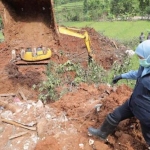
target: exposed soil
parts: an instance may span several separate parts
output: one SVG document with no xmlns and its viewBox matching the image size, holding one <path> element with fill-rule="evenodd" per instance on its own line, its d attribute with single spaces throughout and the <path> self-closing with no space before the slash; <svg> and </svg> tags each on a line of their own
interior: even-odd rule
<svg viewBox="0 0 150 150">
<path fill-rule="evenodd" d="M 9 13 L 13 11 L 11 8 L 2 10 L 8 6 L 0 2 L 0 11 L 2 15 L 8 18 L 4 28 L 5 41 L 0 44 L 0 100 L 13 104 L 22 109 L 22 111 L 17 113 L 13 113 L 4 107 L 0 107 L 1 122 L 0 123 L 0 149 L 3 150 L 60 150 L 78 150 L 82 149 L 87 150 L 146 150 L 146 145 L 141 134 L 141 130 L 138 121 L 134 118 L 121 122 L 114 133 L 108 137 L 108 142 L 104 142 L 99 139 L 88 135 L 87 128 L 91 126 L 99 127 L 107 114 L 120 105 L 131 95 L 132 91 L 130 88 L 125 85 L 112 87 L 108 85 L 102 84 L 98 86 L 85 84 L 81 83 L 78 87 L 74 87 L 58 101 L 44 105 L 38 99 L 38 91 L 33 90 L 32 86 L 39 83 L 45 79 L 45 74 L 46 66 L 42 65 L 35 65 L 17 66 L 14 64 L 10 63 L 11 57 L 11 50 L 15 49 L 19 52 L 20 48 L 24 47 L 44 45 L 51 48 L 53 54 L 50 60 L 59 63 L 63 63 L 69 60 L 80 63 L 86 67 L 87 67 L 88 59 L 87 51 L 83 39 L 78 38 L 65 35 L 61 35 L 57 36 L 53 31 L 54 26 L 51 28 L 47 25 L 43 19 L 43 15 L 38 15 L 35 21 L 31 22 L 31 18 L 27 17 L 21 18 L 18 22 L 16 14 Z M 85 28 L 89 33 L 96 62 L 101 65 L 107 70 L 111 68 L 114 61 L 121 62 L 127 48 L 120 44 L 100 35 L 93 29 L 89 28 Z M 28 126 L 37 127 L 36 130 L 30 130 L 6 123 L 1 119 L 11 119 Z M 19 137 L 12 138 L 12 136 L 22 132 L 28 132 Z M 96 111 L 95 106 L 98 104 L 102 104 L 100 111 Z"/>
</svg>

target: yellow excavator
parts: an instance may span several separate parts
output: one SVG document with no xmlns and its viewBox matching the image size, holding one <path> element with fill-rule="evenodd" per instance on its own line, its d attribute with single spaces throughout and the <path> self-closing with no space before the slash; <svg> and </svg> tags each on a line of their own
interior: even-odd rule
<svg viewBox="0 0 150 150">
<path fill-rule="evenodd" d="M 35 47 L 33 48 L 29 47 L 31 48 L 22 49 L 20 54 L 21 60 L 23 60 L 27 62 L 35 62 L 48 59 L 52 56 L 52 52 L 50 48 L 48 48 L 41 46 L 42 47 L 35 48 Z M 90 38 L 87 31 L 86 30 L 82 30 L 74 28 L 64 27 L 59 26 L 58 28 L 58 32 L 62 34 L 68 35 L 76 37 L 83 39 L 84 39 L 85 44 L 87 49 L 88 57 L 88 62 L 91 62 L 93 57 L 92 51 L 91 48 L 91 43 Z M 16 60 L 16 53 L 13 49 L 12 52 L 12 60 Z M 81 31 L 85 33 L 83 34 L 82 34 L 78 32 L 82 32 Z"/>
<path fill-rule="evenodd" d="M 85 43 L 87 50 L 87 51 L 89 58 L 89 62 L 93 57 L 91 47 L 90 37 L 89 36 L 87 31 L 78 29 L 65 27 L 57 26 L 56 24 L 54 12 L 54 7 L 53 0 L 2 0 L 0 2 L 0 14 L 2 18 L 2 20 L 4 24 L 4 30 L 5 40 L 9 45 L 9 41 L 11 44 L 12 38 L 10 37 L 13 37 L 18 43 L 18 41 L 22 42 L 21 48 L 22 47 L 24 47 L 22 43 L 26 43 L 30 42 L 30 39 L 23 38 L 25 37 L 20 34 L 22 34 L 26 31 L 25 28 L 31 26 L 32 26 L 31 21 L 36 22 L 37 26 L 36 27 L 40 30 L 45 31 L 41 27 L 41 26 L 40 22 L 44 24 L 45 24 L 45 26 L 49 27 L 50 32 L 50 36 L 52 37 L 55 35 L 64 34 L 77 37 L 83 39 Z M 50 48 L 48 47 L 43 47 L 48 44 L 44 42 L 40 43 L 41 47 L 36 47 L 34 46 L 39 44 L 39 40 L 37 44 L 30 43 L 31 47 L 28 47 L 24 49 L 19 49 L 19 54 L 18 56 L 18 51 L 12 50 L 12 60 L 20 59 L 24 62 L 38 63 L 40 61 L 48 59 L 52 56 L 52 52 Z M 35 26 L 29 28 L 32 33 L 28 33 L 28 32 L 24 35 L 31 34 L 30 38 L 35 40 L 32 35 L 34 35 L 34 30 L 33 31 L 32 30 Z M 17 26 L 20 22 L 25 22 L 21 24 L 22 25 Z M 12 29 L 9 29 L 11 25 Z M 21 26 L 23 28 L 17 28 Z M 20 46 L 20 43 L 17 44 Z M 50 38 L 53 40 L 54 38 Z M 40 34 L 37 35 L 40 36 Z"/>
</svg>

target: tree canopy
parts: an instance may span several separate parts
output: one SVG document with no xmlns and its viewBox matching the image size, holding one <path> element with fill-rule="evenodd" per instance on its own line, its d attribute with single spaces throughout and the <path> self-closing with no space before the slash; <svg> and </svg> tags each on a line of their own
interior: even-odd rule
<svg viewBox="0 0 150 150">
<path fill-rule="evenodd" d="M 125 0 L 127 1 L 123 0 L 55 0 L 55 5 L 58 6 L 62 6 L 62 12 L 58 12 L 63 15 L 61 16 L 66 16 L 69 20 L 69 21 L 88 20 L 98 20 L 102 18 L 109 18 L 120 17 L 129 18 L 138 15 L 142 16 L 149 15 L 150 15 L 149 10 L 149 8 L 150 0 Z M 72 3 L 72 6 L 70 10 L 68 6 L 63 4 L 67 4 L 68 3 Z M 77 2 L 80 2 L 80 8 L 79 5 L 76 5 Z"/>
</svg>

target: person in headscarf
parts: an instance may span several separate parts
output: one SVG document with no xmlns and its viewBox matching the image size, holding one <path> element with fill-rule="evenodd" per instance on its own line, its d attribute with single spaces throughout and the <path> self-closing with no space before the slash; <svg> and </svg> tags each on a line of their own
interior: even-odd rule
<svg viewBox="0 0 150 150">
<path fill-rule="evenodd" d="M 150 31 L 147 36 L 147 40 L 150 40 Z"/>
<path fill-rule="evenodd" d="M 135 52 L 139 58 L 139 69 L 135 71 L 132 70 L 127 73 L 122 74 L 117 76 L 113 79 L 113 83 L 115 84 L 121 79 L 132 79 L 136 80 L 136 84 L 132 93 L 130 97 L 125 103 L 118 107 L 111 113 L 107 115 L 104 121 L 101 126 L 97 129 L 92 127 L 88 128 L 88 132 L 98 137 L 103 140 L 106 140 L 109 135 L 113 132 L 119 123 L 120 122 L 124 120 L 132 117 L 136 117 L 139 121 L 141 126 L 142 132 L 142 134 L 149 148 L 150 144 L 150 40 L 145 40 L 145 41 L 139 44 L 136 49 Z"/>
<path fill-rule="evenodd" d="M 145 39 L 144 33 L 142 31 L 141 34 L 139 37 L 139 43 L 142 43 Z"/>
</svg>

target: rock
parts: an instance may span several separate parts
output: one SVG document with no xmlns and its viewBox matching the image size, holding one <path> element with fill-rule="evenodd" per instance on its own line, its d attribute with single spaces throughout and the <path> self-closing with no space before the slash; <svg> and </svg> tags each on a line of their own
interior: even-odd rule
<svg viewBox="0 0 150 150">
<path fill-rule="evenodd" d="M 4 130 L 4 126 L 0 125 L 0 135 Z"/>
<path fill-rule="evenodd" d="M 47 120 L 44 118 L 42 118 L 38 121 L 37 126 L 37 132 L 39 137 L 42 138 L 45 136 L 45 132 L 47 131 L 47 126 L 46 128 L 47 124 Z"/>
</svg>

